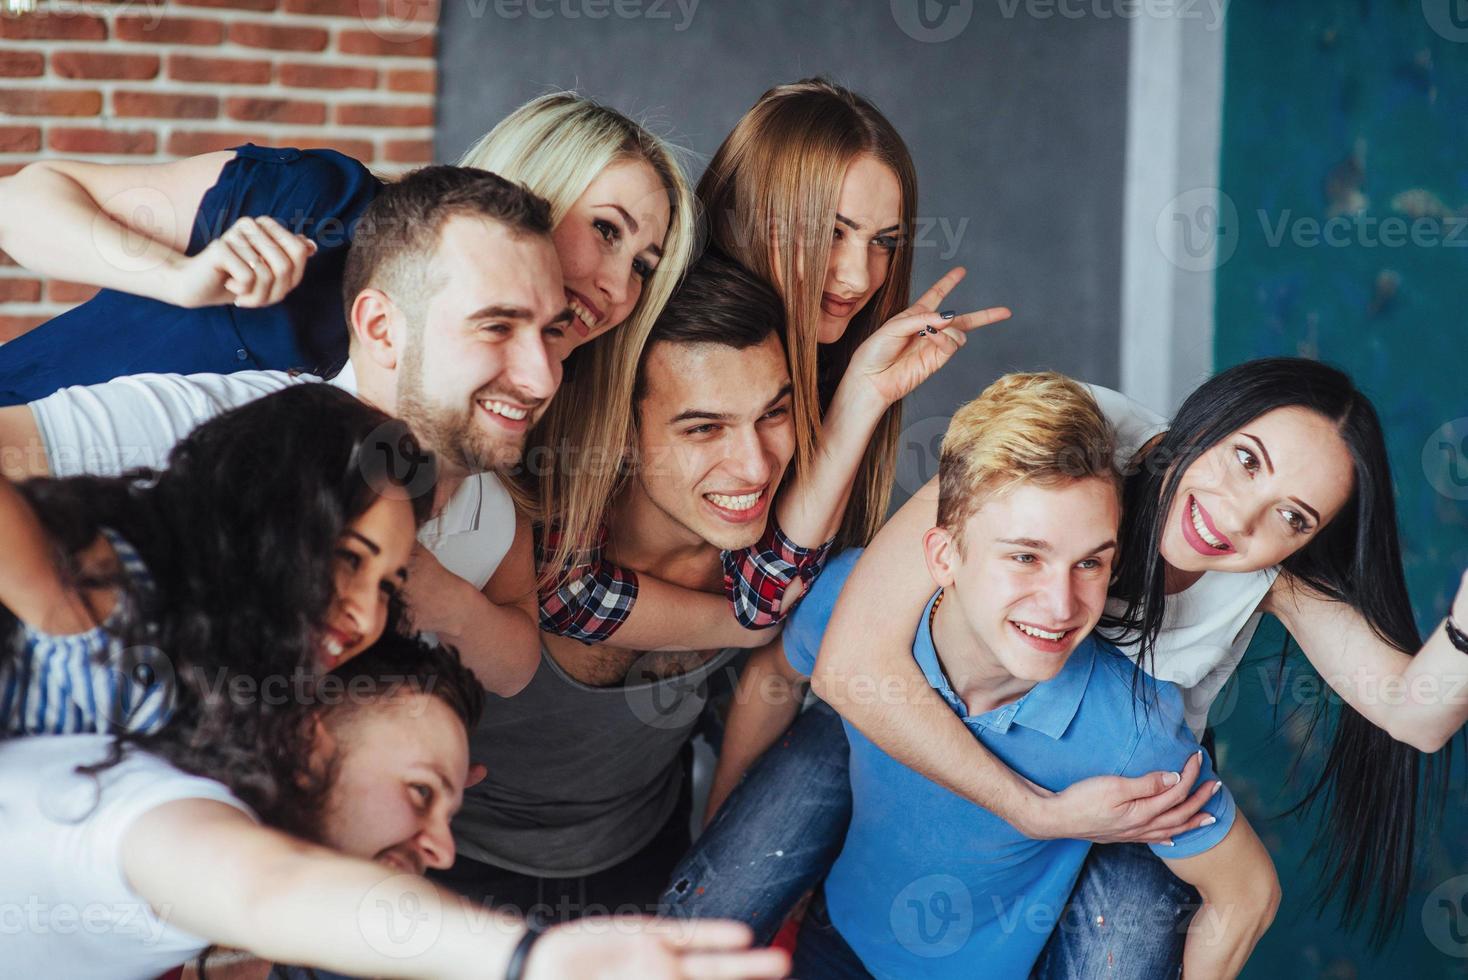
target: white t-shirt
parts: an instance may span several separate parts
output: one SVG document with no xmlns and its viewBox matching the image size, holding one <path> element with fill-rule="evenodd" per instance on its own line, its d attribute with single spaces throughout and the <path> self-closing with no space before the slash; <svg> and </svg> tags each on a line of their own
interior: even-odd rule
<svg viewBox="0 0 1468 980">
<path fill-rule="evenodd" d="M 172 448 L 198 425 L 226 411 L 297 383 L 321 383 L 321 378 L 276 371 L 250 371 L 231 374 L 139 374 L 95 385 L 67 387 L 30 404 L 54 476 L 114 475 L 138 466 L 163 467 Z M 468 477 L 440 512 L 420 530 L 419 540 L 452 572 L 482 590 L 509 549 L 515 530 L 515 508 L 507 491 L 495 475 L 484 473 Z M 329 383 L 357 395 L 354 369 L 350 363 Z"/>
<path fill-rule="evenodd" d="M 101 978 L 150 980 L 199 954 L 209 943 L 169 924 L 170 909 L 153 909 L 132 890 L 120 866 L 122 842 L 136 822 L 165 804 L 188 799 L 212 800 L 236 807 L 253 820 L 258 818 L 221 783 L 183 773 L 157 757 L 132 751 L 119 764 L 93 777 L 75 773 L 76 766 L 94 764 L 108 757 L 111 738 L 102 734 L 16 738 L 0 743 L 0 941 L 0 975 L 19 977 Z"/>
<path fill-rule="evenodd" d="M 1262 616 L 1258 608 L 1281 570 L 1276 566 L 1250 573 L 1206 572 L 1186 590 L 1166 597 L 1163 624 L 1154 648 L 1153 663 L 1140 665 L 1159 679 L 1175 682 L 1182 688 L 1187 722 L 1199 738 L 1205 729 L 1211 705 L 1244 656 Z M 1167 428 L 1166 420 L 1118 392 L 1094 385 L 1087 385 L 1117 434 L 1117 465 L 1124 468 L 1143 444 Z M 1107 605 L 1107 613 L 1118 614 L 1124 611 L 1124 604 L 1112 599 Z"/>
</svg>

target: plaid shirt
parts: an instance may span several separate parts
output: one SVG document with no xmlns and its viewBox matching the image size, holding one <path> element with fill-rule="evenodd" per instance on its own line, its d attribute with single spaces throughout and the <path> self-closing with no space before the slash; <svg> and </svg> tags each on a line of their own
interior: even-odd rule
<svg viewBox="0 0 1468 980">
<path fill-rule="evenodd" d="M 627 619 L 638 593 L 638 574 L 605 559 L 606 529 L 602 528 L 593 547 L 573 558 L 559 578 L 541 586 L 539 600 L 541 630 L 590 643 L 606 642 Z M 748 549 L 721 552 L 725 589 L 737 619 L 745 628 L 758 629 L 780 623 L 784 617 L 779 610 L 786 590 L 797 577 L 809 587 L 824 566 L 831 542 L 812 548 L 801 548 L 790 541 L 772 519 L 761 539 Z M 538 569 L 559 544 L 560 530 L 537 525 L 536 560 Z"/>
</svg>

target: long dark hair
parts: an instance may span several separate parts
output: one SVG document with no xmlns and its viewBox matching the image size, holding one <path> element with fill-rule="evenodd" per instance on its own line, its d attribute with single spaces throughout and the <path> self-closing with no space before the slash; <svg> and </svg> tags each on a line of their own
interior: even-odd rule
<svg viewBox="0 0 1468 980">
<path fill-rule="evenodd" d="M 1355 484 L 1342 511 L 1280 567 L 1300 583 L 1358 611 L 1381 640 L 1410 655 L 1421 646 L 1402 569 L 1391 473 L 1381 426 L 1374 407 L 1344 372 L 1312 360 L 1280 357 L 1250 361 L 1225 370 L 1200 386 L 1183 404 L 1166 433 L 1136 463 L 1126 479 L 1120 558 L 1111 594 L 1126 601 L 1125 612 L 1102 620 L 1111 636 L 1134 645 L 1149 669 L 1164 615 L 1166 564 L 1160 553 L 1161 539 L 1182 475 L 1190 464 L 1220 441 L 1263 414 L 1284 407 L 1306 408 L 1333 422 L 1352 458 Z M 1290 813 L 1320 806 L 1324 811 L 1324 833 L 1311 850 L 1326 862 L 1319 908 L 1338 895 L 1344 899 L 1343 924 L 1352 928 L 1371 913 L 1373 940 L 1382 942 L 1397 926 L 1411 886 L 1421 765 L 1418 750 L 1391 737 L 1348 705 L 1342 703 L 1329 753 L 1318 777 Z M 1309 726 L 1312 733 L 1327 707 L 1322 699 Z M 1282 672 L 1291 641 L 1287 634 L 1279 663 Z"/>
<path fill-rule="evenodd" d="M 202 425 L 172 449 L 165 470 L 135 470 L 120 476 L 32 480 L 19 487 L 55 545 L 55 559 L 65 578 L 79 586 L 109 585 L 123 591 L 128 615 L 108 627 L 126 647 L 155 647 L 174 674 L 177 696 L 171 718 L 159 734 L 123 733 L 117 742 L 147 748 L 169 744 L 168 758 L 188 772 L 232 773 L 231 787 L 256 810 L 268 810 L 279 791 L 277 762 L 304 757 L 310 746 L 291 710 L 292 697 L 266 698 L 261 684 L 270 678 L 289 693 L 295 678 L 312 673 L 316 640 L 334 599 L 338 541 L 347 527 L 393 487 L 376 477 L 385 472 L 376 452 L 384 444 L 419 461 L 431 459 L 401 423 L 333 386 L 304 382 L 237 408 Z M 75 558 L 104 528 L 116 531 L 137 550 L 155 584 L 146 590 L 120 573 L 106 582 L 85 581 Z M 387 632 L 405 630 L 406 610 L 395 596 L 389 602 Z M 433 496 L 425 492 L 411 501 L 419 525 L 429 516 Z M 0 635 L 18 635 L 14 616 L 0 608 Z"/>
</svg>

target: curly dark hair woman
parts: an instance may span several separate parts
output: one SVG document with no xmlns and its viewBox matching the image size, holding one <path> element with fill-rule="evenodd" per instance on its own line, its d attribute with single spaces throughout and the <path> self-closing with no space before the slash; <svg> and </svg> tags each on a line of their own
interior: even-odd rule
<svg viewBox="0 0 1468 980">
<path fill-rule="evenodd" d="M 0 480 L 0 527 L 17 546 L 0 575 L 0 635 L 11 638 L 0 662 L 0 721 L 6 734 L 120 732 L 145 746 L 165 727 L 199 754 L 192 768 L 241 772 L 243 798 L 263 803 L 275 793 L 274 776 L 261 751 L 298 759 L 305 748 L 288 712 L 304 684 L 369 646 L 382 633 L 405 631 L 406 612 L 399 595 L 417 529 L 429 516 L 431 494 L 409 497 L 393 479 L 404 458 L 422 467 L 433 462 L 403 424 L 331 385 L 302 383 L 230 411 L 202 425 L 174 448 L 163 471 L 138 470 L 120 476 L 33 480 L 15 487 Z"/>
</svg>

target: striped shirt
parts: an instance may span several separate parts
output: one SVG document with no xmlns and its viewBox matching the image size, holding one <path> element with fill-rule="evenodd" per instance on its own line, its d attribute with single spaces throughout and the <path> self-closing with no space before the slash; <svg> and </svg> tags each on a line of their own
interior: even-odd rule
<svg viewBox="0 0 1468 980">
<path fill-rule="evenodd" d="M 128 646 L 112 632 L 126 617 L 131 599 L 121 590 L 118 608 L 101 624 L 81 633 L 56 636 L 23 623 L 17 627 L 10 657 L 0 662 L 0 736 L 133 732 L 154 733 L 167 722 L 176 704 L 172 663 L 155 647 L 146 645 Z M 113 530 L 102 529 L 116 553 L 127 578 L 141 592 L 152 590 L 154 581 L 134 548 Z"/>
</svg>

